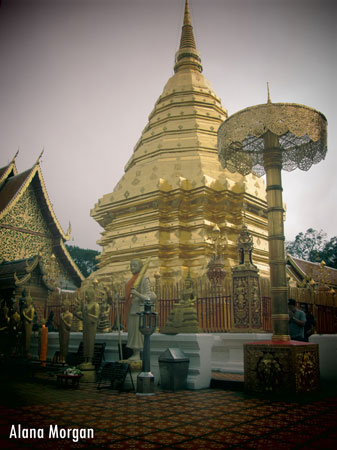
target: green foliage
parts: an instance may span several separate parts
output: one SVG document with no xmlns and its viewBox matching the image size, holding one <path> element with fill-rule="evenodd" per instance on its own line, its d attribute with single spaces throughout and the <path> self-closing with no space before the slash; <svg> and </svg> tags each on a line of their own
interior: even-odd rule
<svg viewBox="0 0 337 450">
<path fill-rule="evenodd" d="M 336 236 L 331 238 L 329 242 L 327 242 L 323 249 L 319 254 L 319 256 L 320 260 L 324 260 L 327 266 L 337 269 L 337 238 Z"/>
<path fill-rule="evenodd" d="M 310 261 L 315 262 L 317 257 L 318 253 L 322 251 L 327 241 L 327 236 L 325 232 L 321 230 L 319 232 L 311 228 L 309 228 L 305 233 L 301 232 L 295 237 L 295 240 L 286 244 L 286 249 L 289 254 L 293 256 L 301 259 Z"/>
<path fill-rule="evenodd" d="M 66 245 L 68 251 L 71 256 L 77 265 L 79 269 L 85 277 L 89 276 L 93 271 L 97 270 L 97 262 L 96 258 L 100 253 L 99 251 L 90 249 L 83 249 L 79 247 L 75 246 Z"/>
<path fill-rule="evenodd" d="M 337 237 L 332 237 L 328 242 L 326 233 L 321 230 L 319 232 L 311 228 L 309 228 L 305 233 L 301 232 L 296 236 L 294 241 L 288 242 L 286 244 L 286 252 L 293 256 L 305 260 L 313 262 L 321 262 L 323 259 L 328 267 L 337 268 Z"/>
</svg>

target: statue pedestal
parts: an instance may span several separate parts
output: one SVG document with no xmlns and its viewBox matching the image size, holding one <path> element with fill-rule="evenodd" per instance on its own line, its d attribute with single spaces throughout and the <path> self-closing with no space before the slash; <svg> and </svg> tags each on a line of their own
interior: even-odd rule
<svg viewBox="0 0 337 450">
<path fill-rule="evenodd" d="M 300 394 L 313 392 L 319 389 L 320 376 L 319 365 L 318 346 L 314 344 L 295 341 L 275 341 L 272 340 L 248 343 L 244 345 L 244 374 L 245 390 L 247 393 L 294 394 Z"/>
<path fill-rule="evenodd" d="M 81 364 L 80 364 L 79 368 L 82 372 L 83 373 L 82 382 L 96 383 L 96 377 L 95 366 L 92 364 L 88 362 L 86 362 Z"/>
<path fill-rule="evenodd" d="M 128 360 L 122 360 L 118 361 L 121 363 L 125 363 L 129 365 L 131 375 L 133 383 L 133 387 L 129 376 L 126 376 L 125 383 L 124 381 L 124 386 L 125 390 L 135 390 L 137 385 L 137 377 L 140 372 L 141 372 L 142 368 L 142 361 L 140 360 L 132 360 L 126 359 Z"/>
</svg>

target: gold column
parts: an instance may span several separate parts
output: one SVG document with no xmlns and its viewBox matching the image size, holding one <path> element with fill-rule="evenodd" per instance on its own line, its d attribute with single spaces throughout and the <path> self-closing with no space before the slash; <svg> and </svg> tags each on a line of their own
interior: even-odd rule
<svg viewBox="0 0 337 450">
<path fill-rule="evenodd" d="M 288 323 L 288 309 L 287 302 L 288 292 L 286 278 L 286 270 L 284 240 L 285 242 L 283 216 L 284 212 L 282 194 L 282 180 L 281 176 L 282 162 L 282 155 L 277 136 L 268 130 L 264 137 L 264 165 L 266 173 L 268 216 L 269 248 L 269 257 L 271 288 L 272 310 L 273 335 L 272 339 L 279 341 L 286 341 L 290 340 Z"/>
</svg>

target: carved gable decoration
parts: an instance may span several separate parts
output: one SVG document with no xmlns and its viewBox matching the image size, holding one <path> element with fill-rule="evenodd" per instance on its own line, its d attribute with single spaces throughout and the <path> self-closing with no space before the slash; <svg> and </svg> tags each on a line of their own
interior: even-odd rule
<svg viewBox="0 0 337 450">
<path fill-rule="evenodd" d="M 38 255 L 41 268 L 48 267 L 52 258 L 54 258 L 58 277 L 57 285 L 61 288 L 66 286 L 75 289 L 80 286 L 83 276 L 70 256 L 63 243 L 70 238 L 62 229 L 57 220 L 47 193 L 38 159 L 35 165 L 31 169 L 18 174 L 13 160 L 9 166 L 0 169 L 0 237 L 1 241 L 0 252 L 0 262 L 12 263 L 18 261 L 29 261 Z M 29 277 L 27 273 L 24 277 Z"/>
</svg>

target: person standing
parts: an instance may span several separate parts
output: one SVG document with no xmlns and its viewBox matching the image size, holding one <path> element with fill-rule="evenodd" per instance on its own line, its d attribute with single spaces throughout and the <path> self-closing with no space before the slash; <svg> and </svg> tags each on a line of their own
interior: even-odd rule
<svg viewBox="0 0 337 450">
<path fill-rule="evenodd" d="M 304 334 L 304 327 L 306 322 L 306 318 L 305 313 L 301 310 L 297 309 L 296 304 L 296 300 L 291 298 L 288 300 L 289 318 L 289 333 L 292 340 L 301 341 L 305 341 Z"/>
<path fill-rule="evenodd" d="M 316 321 L 313 315 L 310 311 L 307 304 L 302 304 L 300 305 L 305 314 L 306 318 L 306 322 L 304 328 L 304 338 L 306 342 L 309 342 L 309 337 L 313 334 L 314 334 L 316 323 Z"/>
</svg>

